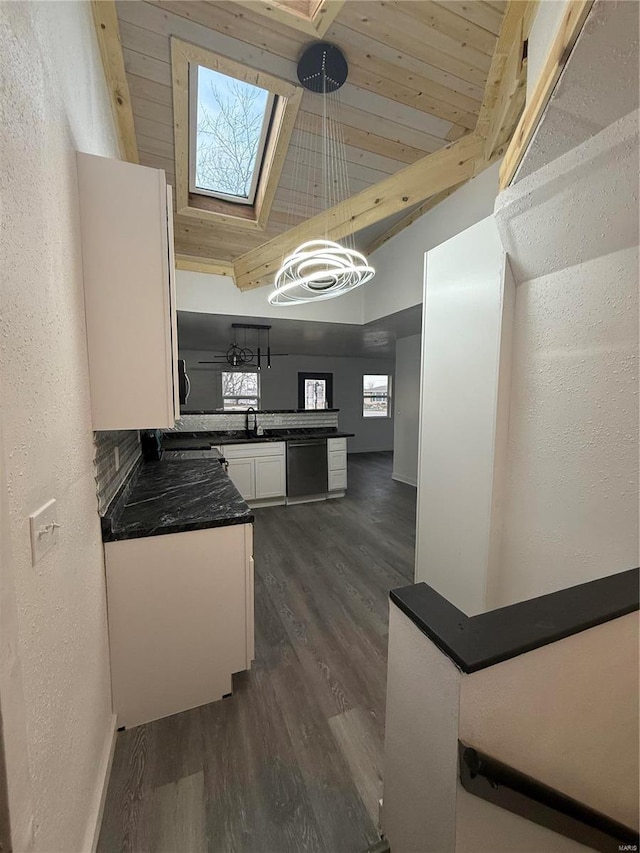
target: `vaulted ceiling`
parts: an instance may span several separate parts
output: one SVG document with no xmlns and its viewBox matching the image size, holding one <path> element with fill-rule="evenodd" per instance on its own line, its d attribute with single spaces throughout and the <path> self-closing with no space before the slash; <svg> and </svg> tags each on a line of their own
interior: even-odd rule
<svg viewBox="0 0 640 853">
<path fill-rule="evenodd" d="M 342 48 L 349 63 L 349 79 L 341 91 L 342 110 L 350 186 L 354 193 L 377 182 L 474 129 L 504 9 L 505 2 L 415 2 L 370 2 L 347 0 L 323 37 Z M 126 72 L 131 96 L 140 163 L 165 170 L 170 183 L 175 181 L 174 143 L 169 36 L 173 35 L 297 84 L 296 62 L 312 36 L 258 13 L 250 4 L 193 0 L 150 2 L 124 0 L 116 3 Z M 180 216 L 174 225 L 178 252 L 229 261 L 320 210 L 324 203 L 316 175 L 312 176 L 317 198 L 311 198 L 292 180 L 296 158 L 318 149 L 322 98 L 306 90 L 266 230 L 259 233 L 195 222 Z"/>
<path fill-rule="evenodd" d="M 320 37 L 341 47 L 349 64 L 349 77 L 341 90 L 342 120 L 351 193 L 358 201 L 355 215 L 343 209 L 333 221 L 335 237 L 357 231 L 361 248 L 374 247 L 496 158 L 512 134 L 523 106 L 526 75 L 526 40 L 536 5 L 535 0 L 396 0 L 319 0 L 315 3 L 299 0 L 164 0 L 157 2 L 118 0 L 93 3 L 103 56 L 126 157 L 165 171 L 173 185 L 176 172 L 170 40 L 171 36 L 297 85 L 296 64 L 305 46 Z M 265 230 L 214 223 L 190 216 L 175 215 L 175 251 L 195 267 L 199 261 L 227 265 L 241 288 L 262 285 L 287 247 L 287 240 L 304 236 L 305 221 L 326 206 L 319 174 L 308 174 L 302 187 L 294 175 L 296 163 L 308 163 L 320 145 L 321 97 L 305 90 Z M 589 11 L 589 0 L 575 0 L 570 6 Z"/>
</svg>

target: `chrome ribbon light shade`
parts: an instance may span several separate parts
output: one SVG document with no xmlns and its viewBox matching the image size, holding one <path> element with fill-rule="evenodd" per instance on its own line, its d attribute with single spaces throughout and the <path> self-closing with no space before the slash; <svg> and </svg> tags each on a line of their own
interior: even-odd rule
<svg viewBox="0 0 640 853">
<path fill-rule="evenodd" d="M 286 257 L 275 278 L 275 288 L 268 298 L 270 304 L 282 305 L 308 303 L 332 298 L 343 295 L 370 280 L 375 274 L 374 268 L 369 265 L 364 255 L 356 250 L 325 239 L 319 239 L 303 243 L 290 255 Z"/>
</svg>

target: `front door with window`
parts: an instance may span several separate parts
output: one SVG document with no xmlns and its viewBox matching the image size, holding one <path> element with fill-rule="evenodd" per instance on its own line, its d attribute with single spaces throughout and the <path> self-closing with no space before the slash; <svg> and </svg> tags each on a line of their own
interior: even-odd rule
<svg viewBox="0 0 640 853">
<path fill-rule="evenodd" d="M 333 374 L 329 373 L 306 373 L 300 372 L 298 375 L 298 408 L 302 410 L 316 410 L 331 409 L 333 406 Z"/>
</svg>

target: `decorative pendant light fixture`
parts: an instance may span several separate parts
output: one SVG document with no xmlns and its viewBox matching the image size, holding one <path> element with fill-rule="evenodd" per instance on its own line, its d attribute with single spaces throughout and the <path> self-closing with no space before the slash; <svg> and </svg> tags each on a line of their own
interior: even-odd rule
<svg viewBox="0 0 640 853">
<path fill-rule="evenodd" d="M 302 165 L 303 154 L 299 147 L 294 167 L 294 188 L 303 187 L 305 170 L 307 174 L 306 198 L 310 201 L 313 196 L 314 171 L 320 153 L 322 180 L 327 206 L 331 207 L 350 198 L 345 147 L 341 117 L 339 89 L 347 79 L 348 69 L 346 60 L 339 48 L 326 42 L 316 42 L 306 49 L 299 62 L 297 71 L 300 82 L 308 91 L 321 95 L 322 151 L 305 151 L 306 164 Z M 275 277 L 275 287 L 268 299 L 270 304 L 283 305 L 307 303 L 335 298 L 344 294 L 369 281 L 376 273 L 364 255 L 355 248 L 353 236 L 349 235 L 342 244 L 329 239 L 325 224 L 325 233 L 300 245 L 294 252 L 285 258 Z"/>
<path fill-rule="evenodd" d="M 266 358 L 266 369 L 272 369 L 272 357 L 284 357 L 290 355 L 286 353 L 272 353 L 270 345 L 270 325 L 254 324 L 232 323 L 231 327 L 234 331 L 234 341 L 226 351 L 215 351 L 220 356 L 213 360 L 199 361 L 198 363 L 203 365 L 214 364 L 222 364 L 237 368 L 254 368 L 261 372 L 264 355 L 261 346 L 261 336 L 264 331 L 267 339 Z M 247 330 L 256 332 L 257 346 L 256 351 L 247 346 Z M 244 330 L 244 344 L 241 348 L 237 343 L 238 330 Z"/>
</svg>

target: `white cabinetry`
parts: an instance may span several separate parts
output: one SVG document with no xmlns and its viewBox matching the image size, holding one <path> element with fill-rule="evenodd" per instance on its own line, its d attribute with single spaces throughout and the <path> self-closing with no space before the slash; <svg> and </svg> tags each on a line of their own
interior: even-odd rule
<svg viewBox="0 0 640 853">
<path fill-rule="evenodd" d="M 220 699 L 232 690 L 231 674 L 249 668 L 254 655 L 253 539 L 251 523 L 106 543 L 105 548 L 113 701 L 119 724 L 130 727 Z"/>
<path fill-rule="evenodd" d="M 162 171 L 125 162 L 78 153 L 78 172 L 86 318 L 93 430 L 108 430 L 172 427 L 179 414 L 176 319 L 171 190 Z"/>
<path fill-rule="evenodd" d="M 286 491 L 286 463 L 284 442 L 256 442 L 244 444 L 222 446 L 221 450 L 228 462 L 228 474 L 236 487 L 245 500 L 261 500 L 279 498 L 284 498 Z"/>
<path fill-rule="evenodd" d="M 286 480 L 285 461 L 284 456 L 276 456 L 272 457 L 259 457 L 255 459 L 255 474 L 256 498 L 262 499 L 267 498 L 284 496 L 286 489 Z"/>
<path fill-rule="evenodd" d="M 345 491 L 347 487 L 347 442 L 346 438 L 330 438 L 327 443 L 328 469 L 328 485 L 329 491 Z"/>
<path fill-rule="evenodd" d="M 256 495 L 256 483 L 255 460 L 251 458 L 230 458 L 226 457 L 228 461 L 228 475 L 244 499 L 247 500 L 255 499 Z"/>
</svg>

